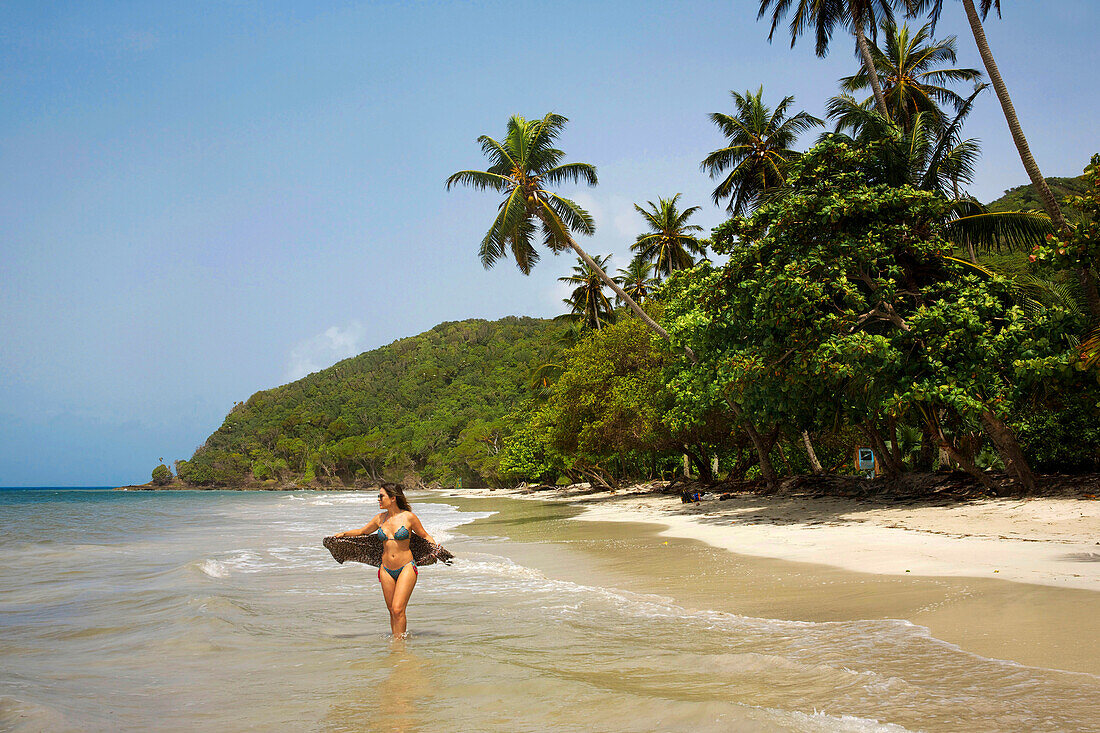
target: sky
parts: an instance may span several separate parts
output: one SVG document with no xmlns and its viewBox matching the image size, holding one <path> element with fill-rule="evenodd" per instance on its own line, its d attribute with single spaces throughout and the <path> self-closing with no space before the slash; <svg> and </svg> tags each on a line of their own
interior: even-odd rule
<svg viewBox="0 0 1100 733">
<path fill-rule="evenodd" d="M 546 255 L 527 278 L 507 261 L 483 270 L 476 251 L 498 203 L 489 192 L 445 191 L 444 179 L 456 170 L 486 167 L 476 137 L 502 137 L 510 114 L 539 117 L 552 110 L 571 119 L 558 143 L 571 159 L 597 166 L 598 187 L 563 189 L 593 213 L 599 230 L 581 244 L 624 268 L 642 221 L 632 205 L 682 192 L 681 204 L 703 206 L 693 220 L 708 229 L 725 219 L 698 161 L 724 143 L 707 114 L 733 111 L 729 91 L 763 88 L 769 104 L 793 94 L 796 108 L 821 116 L 841 77 L 858 69 L 852 43 L 838 34 L 826 59 L 815 57 L 810 39 L 767 41 L 768 24 L 756 21 L 756 2 L 305 2 L 205 1 L 165 2 L 7 2 L 0 6 L 0 486 L 116 485 L 145 482 L 156 463 L 190 457 L 238 400 L 448 320 L 560 314 L 572 257 Z M 1093 0 L 1014 1 L 985 28 L 1036 158 L 1046 175 L 1077 175 L 1100 144 L 1097 131 L 1100 5 Z M 965 131 L 981 140 L 984 151 L 971 192 L 986 202 L 1027 181 L 994 95 L 985 93 Z M 982 67 L 959 2 L 948 1 L 936 36 L 958 35 L 960 66 Z"/>
</svg>

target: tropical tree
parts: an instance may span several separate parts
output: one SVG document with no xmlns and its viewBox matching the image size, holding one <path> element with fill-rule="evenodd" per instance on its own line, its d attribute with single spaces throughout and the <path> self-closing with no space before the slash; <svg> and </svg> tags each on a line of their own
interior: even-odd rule
<svg viewBox="0 0 1100 733">
<path fill-rule="evenodd" d="M 571 307 L 571 311 L 562 318 L 581 323 L 584 327 L 599 330 L 606 324 L 613 322 L 615 318 L 613 307 L 604 292 L 604 282 L 600 274 L 604 272 L 610 257 L 596 255 L 592 257 L 594 265 L 589 265 L 583 258 L 573 269 L 573 275 L 558 278 L 559 281 L 576 286 L 569 297 L 562 301 Z"/>
<path fill-rule="evenodd" d="M 554 147 L 555 140 L 569 120 L 563 116 L 551 113 L 538 120 L 529 120 L 517 115 L 509 119 L 504 140 L 500 142 L 484 134 L 477 139 L 491 164 L 487 171 L 467 170 L 456 172 L 447 179 L 447 188 L 460 184 L 480 190 L 490 189 L 505 195 L 495 219 L 481 243 L 480 254 L 483 265 L 488 268 L 510 251 L 522 273 L 528 274 L 539 257 L 532 240 L 541 229 L 544 244 L 555 253 L 570 248 L 656 333 L 666 340 L 670 338 L 666 330 L 654 321 L 574 240 L 572 233 L 592 235 L 596 225 L 590 214 L 576 203 L 549 190 L 547 186 L 568 182 L 597 185 L 596 167 L 586 163 L 562 163 L 566 153 Z"/>
<path fill-rule="evenodd" d="M 1069 236 L 1072 228 L 1065 219 L 1060 207 L 1035 160 L 1019 121 L 1006 85 L 1000 73 L 986 37 L 982 23 L 991 9 L 995 9 L 999 18 L 1001 14 L 1000 0 L 980 0 L 980 14 L 973 0 L 962 0 L 967 19 L 989 78 L 993 86 L 1023 165 L 1047 213 L 1057 229 L 1064 236 Z M 1094 319 L 1100 319 L 1100 292 L 1097 287 L 1095 272 L 1086 266 L 1077 269 L 1079 281 Z M 906 0 L 912 12 L 929 11 L 934 26 L 942 12 L 943 0 Z"/>
<path fill-rule="evenodd" d="M 892 17 L 893 0 L 798 0 L 789 26 L 792 49 L 799 35 L 812 26 L 816 39 L 815 53 L 820 57 L 827 55 L 829 42 L 833 33 L 838 27 L 851 28 L 856 38 L 858 51 L 866 71 L 880 115 L 889 118 L 889 111 L 864 29 L 869 28 L 875 37 L 879 18 Z M 770 42 L 780 21 L 792 6 L 794 0 L 761 0 L 757 18 L 762 18 L 771 8 L 772 12 L 769 40 Z"/>
<path fill-rule="evenodd" d="M 940 124 L 932 114 L 922 111 L 913 114 L 907 126 L 886 119 L 847 96 L 834 97 L 828 104 L 829 115 L 837 120 L 837 128 L 852 131 L 851 142 L 860 147 L 874 149 L 883 182 L 895 187 L 905 185 L 935 193 L 949 201 L 944 222 L 944 235 L 958 245 L 968 247 L 973 262 L 975 249 L 989 250 L 1005 247 L 1028 252 L 1053 230 L 1049 218 L 1042 213 L 1021 211 L 991 212 L 970 196 L 960 193 L 958 185 L 970 183 L 980 150 L 977 140 L 962 138 L 962 125 L 984 87 L 978 87 L 963 103 L 961 108 L 946 125 Z"/>
<path fill-rule="evenodd" d="M 633 258 L 626 269 L 619 269 L 617 279 L 627 294 L 639 303 L 648 298 L 653 288 L 658 284 L 658 280 L 653 277 L 654 264 L 640 255 Z M 622 305 L 622 303 L 617 300 L 617 305 Z"/>
<path fill-rule="evenodd" d="M 716 204 L 729 197 L 728 211 L 735 216 L 755 209 L 765 193 L 783 185 L 787 167 L 800 154 L 792 148 L 800 133 L 822 124 L 821 120 L 801 111 L 788 118 L 787 113 L 794 101 L 793 96 L 787 96 L 772 110 L 762 102 L 763 86 L 754 94 L 747 90 L 744 95 L 731 91 L 736 107 L 736 114 L 712 113 L 709 117 L 729 140 L 726 146 L 709 154 L 700 165 L 713 179 L 728 171 L 711 196 Z"/>
<path fill-rule="evenodd" d="M 1003 277 L 976 276 L 968 264 L 944 258 L 943 224 L 950 202 L 936 192 L 886 181 L 879 151 L 834 136 L 818 144 L 791 167 L 788 194 L 765 202 L 751 218 L 735 218 L 715 229 L 714 247 L 731 258 L 721 270 L 699 271 L 696 281 L 678 277 L 665 286 L 666 321 L 678 337 L 690 341 L 704 357 L 699 365 L 679 365 L 669 382 L 678 399 L 689 404 L 725 399 L 756 445 L 765 479 L 774 486 L 775 473 L 766 469 L 777 426 L 789 431 L 814 430 L 833 425 L 838 412 L 846 423 L 863 431 L 892 473 L 904 470 L 903 459 L 885 441 L 895 441 L 898 421 L 908 413 L 921 410 L 930 429 L 978 481 L 988 481 L 944 428 L 957 424 L 988 439 L 1025 490 L 1036 484 L 1012 424 L 1029 411 L 1032 399 L 1051 388 L 1069 393 L 1081 384 L 1073 365 L 1079 357 L 1073 338 L 1081 329 L 1080 320 L 1064 308 L 1050 307 L 1031 312 L 1019 307 L 1011 284 Z"/>
<path fill-rule="evenodd" d="M 693 255 L 704 255 L 705 247 L 692 233 L 703 231 L 703 227 L 686 223 L 701 207 L 693 206 L 679 212 L 676 202 L 682 194 L 678 193 L 670 199 L 659 198 L 657 203 L 647 202 L 649 209 L 644 209 L 635 203 L 634 208 L 643 216 L 650 231 L 639 235 L 631 248 L 641 258 L 654 264 L 658 279 L 669 276 L 673 271 L 690 267 L 694 264 Z"/>
<path fill-rule="evenodd" d="M 964 107 L 966 99 L 943 84 L 962 82 L 978 82 L 982 73 L 976 69 L 947 66 L 956 62 L 956 38 L 952 36 L 941 40 L 932 39 L 932 24 L 928 23 L 912 34 L 907 24 L 898 25 L 892 17 L 886 17 L 881 20 L 882 45 L 874 44 L 871 50 L 891 119 L 906 127 L 917 112 L 925 112 L 941 125 L 946 125 L 949 120 L 942 108 L 951 107 L 956 113 Z M 855 74 L 841 79 L 841 86 L 846 92 L 855 93 L 870 87 L 870 78 L 865 68 Z M 875 102 L 871 96 L 861 104 L 867 108 Z"/>
</svg>

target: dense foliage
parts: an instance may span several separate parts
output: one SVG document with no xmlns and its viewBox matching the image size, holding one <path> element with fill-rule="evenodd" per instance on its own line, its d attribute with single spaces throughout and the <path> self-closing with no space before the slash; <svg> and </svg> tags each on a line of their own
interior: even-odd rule
<svg viewBox="0 0 1100 733">
<path fill-rule="evenodd" d="M 176 462 L 179 478 L 193 485 L 239 485 L 265 481 L 348 484 L 418 474 L 426 480 L 495 481 L 494 455 L 501 449 L 501 418 L 528 395 L 531 373 L 557 350 L 564 326 L 538 319 L 508 318 L 495 322 L 474 320 L 441 324 L 430 331 L 351 358 L 285 386 L 260 392 L 233 408 L 222 425 L 189 460 Z"/>
<path fill-rule="evenodd" d="M 1085 394 L 1096 385 L 1077 370 L 1077 337 L 1087 325 L 1083 316 L 1057 303 L 1023 305 L 1014 283 L 1002 276 L 944 256 L 952 247 L 944 237 L 944 214 L 950 203 L 934 192 L 884 182 L 882 154 L 874 147 L 858 149 L 839 138 L 824 140 L 789 170 L 788 194 L 764 205 L 750 218 L 735 218 L 715 230 L 715 247 L 730 252 L 729 264 L 718 270 L 700 270 L 671 284 L 668 295 L 669 330 L 703 356 L 697 364 L 682 360 L 673 380 L 686 402 L 708 407 L 726 402 L 757 445 L 765 477 L 775 480 L 768 454 L 777 436 L 843 425 L 857 427 L 882 457 L 887 473 L 905 471 L 904 458 L 896 449 L 898 424 L 911 423 L 949 452 L 957 464 L 976 473 L 970 443 L 987 441 L 1024 485 L 1031 485 L 1029 466 L 1011 425 L 1054 400 Z"/>
</svg>

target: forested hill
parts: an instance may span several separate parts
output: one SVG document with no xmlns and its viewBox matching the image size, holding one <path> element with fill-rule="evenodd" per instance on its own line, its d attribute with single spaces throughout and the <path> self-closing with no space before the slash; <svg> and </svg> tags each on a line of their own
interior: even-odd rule
<svg viewBox="0 0 1100 733">
<path fill-rule="evenodd" d="M 988 204 L 989 211 L 1044 211 L 1043 205 L 1031 183 L 1006 190 L 1004 195 Z M 1084 176 L 1070 178 L 1060 177 L 1046 178 L 1046 182 L 1060 205 L 1065 197 L 1082 195 L 1087 189 L 1088 185 Z M 1072 223 L 1077 223 L 1084 219 L 1084 214 L 1071 207 L 1062 206 L 1064 215 Z"/>
<path fill-rule="evenodd" d="M 530 395 L 531 374 L 562 348 L 563 326 L 550 320 L 510 317 L 494 322 L 475 320 L 443 323 L 426 332 L 346 360 L 287 385 L 260 392 L 234 406 L 220 428 L 187 460 L 176 463 L 179 480 L 194 486 L 299 484 L 303 486 L 349 484 L 400 478 L 414 472 L 426 480 L 482 480 L 497 446 L 500 420 Z"/>
</svg>

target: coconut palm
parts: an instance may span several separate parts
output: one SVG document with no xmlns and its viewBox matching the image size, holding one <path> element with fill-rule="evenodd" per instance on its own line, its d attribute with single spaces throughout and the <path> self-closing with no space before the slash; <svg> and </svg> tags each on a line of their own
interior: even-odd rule
<svg viewBox="0 0 1100 733">
<path fill-rule="evenodd" d="M 576 286 L 569 297 L 562 301 L 571 307 L 571 312 L 560 317 L 578 323 L 584 327 L 599 330 L 606 324 L 614 322 L 615 316 L 611 303 L 604 292 L 604 281 L 600 274 L 605 271 L 610 257 L 592 256 L 593 266 L 583 259 L 574 267 L 572 275 L 558 278 L 559 281 Z"/>
<path fill-rule="evenodd" d="M 1001 13 L 1000 0 L 980 0 L 980 14 L 973 0 L 962 0 L 966 16 L 988 76 L 997 96 L 1023 165 L 1049 217 L 1060 232 L 1067 233 L 1070 227 L 1032 154 L 1016 113 L 1005 83 L 1001 76 L 984 31 L 982 21 L 987 18 L 990 10 L 995 9 L 999 18 Z M 1100 318 L 1100 298 L 1094 273 L 1089 268 L 1079 268 L 1078 273 L 1079 280 L 1094 319 Z M 943 5 L 943 0 L 906 0 L 912 12 L 928 11 L 934 24 L 938 21 Z"/>
<path fill-rule="evenodd" d="M 682 194 L 678 193 L 670 199 L 659 198 L 657 203 L 648 201 L 648 210 L 635 204 L 634 208 L 644 217 L 650 231 L 639 235 L 631 248 L 641 258 L 654 264 L 658 279 L 669 276 L 674 270 L 691 267 L 694 263 L 693 255 L 703 255 L 706 249 L 692 233 L 703 231 L 703 227 L 686 222 L 702 207 L 694 206 L 679 212 L 676 202 Z"/>
<path fill-rule="evenodd" d="M 856 38 L 858 51 L 868 76 L 879 113 L 889 119 L 889 112 L 864 29 L 868 27 L 875 36 L 879 18 L 892 17 L 893 0 L 798 0 L 789 26 L 792 48 L 799 35 L 812 26 L 816 39 L 815 52 L 820 57 L 827 55 L 829 42 L 833 33 L 838 27 L 851 28 Z M 758 20 L 772 10 L 771 26 L 769 36 L 770 42 L 779 23 L 791 7 L 794 0 L 760 0 Z"/>
<path fill-rule="evenodd" d="M 982 73 L 976 69 L 946 66 L 956 62 L 956 38 L 952 36 L 941 40 L 932 39 L 932 23 L 927 23 L 913 34 L 905 23 L 899 27 L 891 16 L 881 20 L 882 46 L 875 44 L 871 49 L 891 118 L 905 126 L 916 112 L 926 112 L 942 125 L 949 121 L 942 107 L 950 107 L 957 113 L 965 102 L 965 98 L 943 85 L 955 82 L 978 82 Z M 854 75 L 841 79 L 842 88 L 850 94 L 869 88 L 869 77 L 865 68 Z M 874 102 L 872 96 L 862 103 L 868 107 Z"/>
<path fill-rule="evenodd" d="M 659 283 L 653 276 L 654 264 L 640 255 L 633 258 L 626 269 L 619 269 L 617 279 L 627 294 L 639 303 L 648 298 L 653 288 Z M 617 298 L 617 305 L 621 305 Z"/>
<path fill-rule="evenodd" d="M 576 203 L 549 190 L 547 186 L 568 182 L 597 185 L 596 167 L 585 163 L 563 163 L 564 152 L 554 147 L 555 139 L 567 123 L 567 117 L 551 113 L 538 120 L 529 120 L 517 115 L 510 118 L 503 142 L 482 134 L 478 140 L 491 165 L 487 171 L 469 170 L 460 171 L 447 178 L 447 189 L 460 183 L 481 190 L 490 189 L 505 195 L 494 221 L 481 243 L 480 254 L 483 265 L 488 268 L 510 251 L 520 270 L 527 275 L 539 257 L 532 240 L 541 231 L 544 244 L 556 253 L 570 247 L 654 332 L 669 341 L 669 334 L 642 310 L 593 260 L 574 240 L 572 232 L 590 235 L 596 230 L 591 215 Z"/>
<path fill-rule="evenodd" d="M 766 192 L 784 184 L 788 164 L 800 155 L 792 148 L 800 133 L 824 123 L 818 119 L 802 111 L 790 117 L 786 115 L 794 100 L 792 96 L 785 97 L 773 111 L 762 102 L 763 86 L 754 94 L 748 91 L 744 95 L 731 91 L 736 107 L 736 114 L 712 113 L 709 117 L 729 139 L 728 145 L 709 154 L 700 165 L 713 178 L 729 171 L 711 195 L 716 204 L 729 197 L 728 211 L 736 215 L 754 209 Z"/>
</svg>

